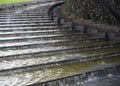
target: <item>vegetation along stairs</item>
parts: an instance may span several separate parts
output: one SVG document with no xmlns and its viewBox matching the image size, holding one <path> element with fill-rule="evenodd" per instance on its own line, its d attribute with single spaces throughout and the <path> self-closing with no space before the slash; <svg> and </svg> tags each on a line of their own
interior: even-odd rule
<svg viewBox="0 0 120 86">
<path fill-rule="evenodd" d="M 107 40 L 103 37 L 95 37 L 89 34 L 86 34 L 79 31 L 70 29 L 68 26 L 64 25 L 60 25 L 51 18 L 48 13 L 49 8 L 55 4 L 63 2 L 59 0 L 52 0 L 50 1 L 46 0 L 46 2 L 42 3 L 37 3 L 34 5 L 30 5 L 23 7 L 19 7 L 19 10 L 13 6 L 13 8 L 7 8 L 0 12 L 0 85 L 3 86 L 7 86 L 11 85 L 13 86 L 18 85 L 22 86 L 26 85 L 47 86 L 81 86 L 76 84 L 72 85 L 74 83 L 83 84 L 81 83 L 77 83 L 82 79 L 86 77 L 89 78 L 88 76 L 98 76 L 101 72 L 95 72 L 97 71 L 104 67 L 105 70 L 102 70 L 102 72 L 107 72 L 104 75 L 107 73 L 114 73 L 110 71 L 112 70 L 115 74 L 115 70 L 118 76 L 119 74 L 120 62 L 119 57 L 120 59 L 120 43 L 119 41 Z M 75 81 L 72 84 L 73 77 Z M 69 85 L 68 85 L 64 83 L 69 83 Z M 80 78 L 78 80 L 78 77 L 82 77 Z"/>
</svg>

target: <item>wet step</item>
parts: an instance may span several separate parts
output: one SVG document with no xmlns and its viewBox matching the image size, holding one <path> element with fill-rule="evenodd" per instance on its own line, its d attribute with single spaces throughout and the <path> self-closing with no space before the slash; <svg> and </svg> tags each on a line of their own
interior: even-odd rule
<svg viewBox="0 0 120 86">
<path fill-rule="evenodd" d="M 52 22 L 53 23 L 49 22 L 45 22 L 41 23 L 43 22 L 39 23 L 41 22 L 34 23 L 30 22 L 31 23 L 12 23 L 10 24 L 8 23 L 0 25 L 0 29 L 2 26 L 3 28 L 6 27 L 11 27 L 9 28 L 14 27 L 23 27 L 27 25 L 30 26 L 38 26 L 36 25 L 40 26 L 38 25 L 43 26 L 47 26 L 56 25 L 56 23 Z"/>
<path fill-rule="evenodd" d="M 116 63 L 116 64 L 120 62 L 120 61 L 119 57 L 115 57 L 113 58 L 107 59 L 103 59 L 89 62 L 85 63 L 80 63 L 66 64 L 57 66 L 53 66 L 48 68 L 42 67 L 44 68 L 40 68 L 36 67 L 36 68 L 32 70 L 30 69 L 34 67 L 30 67 L 26 69 L 28 70 L 24 71 L 24 67 L 22 70 L 23 70 L 22 74 L 20 70 L 19 70 L 18 69 L 15 73 L 13 74 L 10 73 L 14 72 L 12 70 L 8 72 L 8 71 L 6 72 L 2 70 L 1 72 L 0 70 L 0 75 L 1 75 L 0 79 L 2 80 L 2 84 L 7 85 L 10 83 L 14 85 L 18 84 L 21 85 L 26 85 L 35 83 L 40 82 L 47 81 L 52 79 L 56 79 L 69 76 L 81 73 L 86 70 L 88 71 L 89 70 L 92 68 L 94 69 L 97 65 L 99 68 L 108 67 Z M 5 83 L 3 83 L 7 80 L 9 82 Z M 14 74 L 18 72 L 17 71 L 19 71 L 19 73 L 18 74 Z M 17 81 L 14 80 L 17 79 Z M 10 75 L 7 74 L 12 74 Z M 69 68 L 70 67 L 72 68 Z"/>
<path fill-rule="evenodd" d="M 30 18 L 32 19 L 28 18 L 21 18 L 15 19 L 17 18 L 13 19 L 14 18 L 11 19 L 8 18 L 4 19 L 0 19 L 0 22 L 9 21 L 7 20 L 14 21 L 22 21 L 20 20 L 25 21 L 34 21 L 34 20 L 38 21 L 43 20 L 41 21 L 46 20 L 53 20 L 50 18 Z"/>
<path fill-rule="evenodd" d="M 0 32 L 15 32 L 18 31 L 16 32 L 21 31 L 39 31 L 43 32 L 48 31 L 56 31 L 60 30 L 58 31 L 63 30 L 71 30 L 69 28 L 65 26 L 66 27 L 61 26 L 63 27 L 58 27 L 57 25 L 55 26 L 42 26 L 38 27 L 40 26 L 30 27 L 31 26 L 25 27 L 14 27 L 8 28 L 10 27 L 4 28 L 0 28 Z"/>
<path fill-rule="evenodd" d="M 38 13 L 39 14 L 10 14 L 12 15 L 4 14 L 2 15 L 0 14 L 1 19 L 2 18 L 7 18 L 5 17 L 10 18 L 15 18 L 19 17 L 17 18 L 22 17 L 26 17 L 24 18 L 28 17 L 27 18 L 31 17 L 29 18 L 34 17 L 32 18 L 36 17 L 39 18 L 37 17 L 42 18 L 49 18 L 49 16 L 47 15 L 42 15 Z"/>
<path fill-rule="evenodd" d="M 25 49 L 31 48 L 44 47 L 42 46 L 50 47 L 48 46 L 60 47 L 60 46 L 64 48 L 67 47 L 82 47 L 97 46 L 104 46 L 106 48 L 113 47 L 117 47 L 115 46 L 120 47 L 120 42 L 105 42 L 107 41 L 96 42 L 96 39 L 95 41 L 91 40 L 88 42 L 87 42 L 83 40 L 83 43 L 82 40 L 67 41 L 63 40 L 65 41 L 59 40 L 57 42 L 51 41 L 52 42 L 48 41 L 50 42 L 45 41 L 47 42 L 43 41 L 43 42 L 40 41 L 36 42 L 38 41 L 34 42 L 30 42 L 32 43 L 27 42 L 21 43 L 23 42 L 15 43 L 8 43 L 0 44 L 0 49 L 1 51 L 10 50 Z"/>
<path fill-rule="evenodd" d="M 54 46 L 49 46 L 53 48 L 54 47 L 55 49 L 57 49 L 57 47 L 60 48 L 62 47 L 63 49 L 66 48 L 66 46 L 63 46 L 63 47 L 62 46 L 57 46 L 57 47 Z M 50 48 L 47 46 L 47 48 L 46 48 L 46 46 L 42 46 L 43 47 L 43 50 L 47 50 L 47 51 L 50 50 L 50 49 L 47 50 L 47 48 Z M 38 50 L 37 50 L 37 48 L 35 48 L 37 51 L 41 49 L 42 50 L 42 48 L 40 47 L 38 48 Z M 30 51 L 32 52 L 33 49 L 28 49 L 28 52 L 30 52 Z M 3 53 L 4 54 L 3 52 L 5 51 L 1 51 L 1 54 Z M 25 50 L 27 52 L 27 50 Z M 39 48 L 41 48 L 39 49 Z M 29 50 L 31 50 L 29 51 Z M 113 45 L 114 46 L 114 45 Z M 68 47 L 68 46 L 67 46 Z M 45 49 L 44 49 L 45 48 Z M 51 49 L 52 50 L 52 49 Z M 24 51 L 24 50 L 23 51 Z M 16 51 L 17 52 L 17 51 Z M 10 52 L 9 53 L 10 53 Z M 21 53 L 22 53 L 22 52 Z"/>
<path fill-rule="evenodd" d="M 22 13 L 23 14 L 19 13 L 7 13 L 3 12 L 5 13 L 0 13 L 0 17 L 8 17 L 6 16 L 14 17 L 12 18 L 19 16 L 17 17 L 22 16 L 29 16 L 27 17 L 32 16 L 30 17 L 34 16 L 32 17 L 37 16 L 44 17 L 48 17 L 48 14 L 35 13 L 30 13 L 26 14 Z"/>
<path fill-rule="evenodd" d="M 66 40 L 68 39 L 73 40 L 75 37 L 82 40 L 87 39 L 89 39 L 87 36 L 82 34 L 83 35 L 79 34 L 75 34 L 77 35 L 59 35 L 61 36 L 57 35 L 53 35 L 49 36 L 48 35 L 44 36 L 40 35 L 42 36 L 32 36 L 18 37 L 10 37 L 4 38 L 4 37 L 0 39 L 0 43 L 4 43 L 7 42 L 11 43 L 12 42 L 17 42 L 15 41 L 19 42 L 28 41 L 32 41 L 45 40 L 56 40 L 65 39 L 63 40 L 67 39 Z M 93 38 L 92 36 L 91 38 Z"/>
<path fill-rule="evenodd" d="M 20 22 L 25 21 L 44 21 L 42 20 L 46 21 L 48 20 L 51 21 L 53 20 L 50 18 L 31 18 L 33 19 L 27 18 L 17 18 L 19 19 L 14 18 L 10 19 L 8 18 L 6 19 L 0 19 L 0 22 L 11 22 L 9 21 L 14 22 L 18 22 L 22 21 Z"/>
<path fill-rule="evenodd" d="M 36 16 L 31 16 L 27 15 L 29 16 L 25 15 L 27 16 L 23 16 L 11 15 L 3 15 L 5 16 L 0 16 L 0 19 L 17 19 L 15 20 L 25 18 L 25 19 L 29 18 L 32 19 L 30 18 L 36 19 L 34 18 L 45 19 L 50 19 L 50 17 L 48 16 L 40 16 L 42 15 Z"/>
<path fill-rule="evenodd" d="M 9 24 L 11 22 L 21 22 L 22 24 L 22 20 L 24 22 L 30 21 L 33 22 L 31 21 L 43 22 L 41 21 L 45 22 L 50 21 L 54 21 L 51 19 L 42 20 L 38 18 L 39 19 L 18 19 L 16 20 L 12 19 L 14 20 L 4 19 L 6 20 L 1 19 L 0 22 L 3 23 L 1 22 L 5 23 L 4 22 Z"/>
<path fill-rule="evenodd" d="M 119 52 L 120 51 L 120 47 L 119 45 L 116 49 L 116 47 L 112 48 L 108 48 L 95 50 L 90 51 L 86 52 L 82 52 L 79 54 L 88 56 L 91 55 L 95 55 L 105 53 L 109 52 L 113 52 L 113 51 L 115 52 Z"/>
<path fill-rule="evenodd" d="M 87 72 L 85 71 L 81 72 L 78 74 L 71 75 L 60 78 L 50 80 L 44 81 L 43 82 L 39 81 L 33 84 L 29 84 L 28 86 L 45 86 L 43 85 L 53 86 L 62 85 L 60 84 L 67 86 L 88 86 L 89 83 L 89 86 L 119 86 L 120 82 L 119 83 L 120 78 L 120 74 L 119 67 L 120 69 L 120 64 L 116 64 L 118 63 L 114 64 L 100 65 L 99 66 L 91 67 L 92 68 L 91 71 L 88 67 L 89 70 Z"/>
<path fill-rule="evenodd" d="M 26 21 L 20 20 L 22 21 L 8 21 L 10 22 L 6 21 L 7 22 L 3 21 L 5 22 L 0 22 L 0 24 L 4 25 L 15 24 L 27 24 L 40 23 L 51 23 L 53 21 L 51 20 L 38 21 Z"/>
<path fill-rule="evenodd" d="M 1 51 L 1 55 L 0 59 L 3 60 L 8 60 L 21 59 L 33 58 L 35 57 L 44 56 L 53 55 L 60 54 L 69 55 L 67 56 L 72 55 L 72 58 L 77 57 L 79 57 L 80 55 L 81 58 L 87 56 L 87 57 L 89 56 L 95 58 L 93 57 L 98 57 L 103 58 L 100 56 L 104 56 L 104 54 L 109 53 L 113 53 L 114 56 L 114 52 L 115 53 L 116 53 L 115 55 L 118 55 L 119 57 L 120 48 L 117 48 L 117 46 L 113 46 L 113 47 L 106 45 L 107 46 L 98 45 L 96 46 L 80 47 L 73 48 L 59 47 L 61 46 L 57 47 L 52 47 L 52 46 L 48 48 L 48 47 L 37 48 L 33 49 L 35 48 L 31 49 L 17 50 L 16 51 L 12 50 L 9 50 L 8 54 L 6 51 Z M 94 51 L 98 51 L 97 53 L 85 54 L 88 53 L 91 51 L 94 52 Z M 7 54 L 4 54 L 5 53 Z"/>
<path fill-rule="evenodd" d="M 82 33 L 74 31 L 69 30 L 65 30 L 61 31 L 63 30 L 59 31 L 61 30 L 56 31 L 52 30 L 54 31 L 50 31 L 48 30 L 47 32 L 47 30 L 43 32 L 41 31 L 26 31 L 12 32 L 0 32 L 0 37 L 13 37 L 17 36 L 15 37 L 20 36 L 31 36 L 38 35 L 36 36 L 40 35 L 44 35 L 42 36 L 46 35 L 50 35 L 52 34 L 57 35 L 55 34 L 59 35 L 72 34 L 81 34 L 82 36 Z"/>
<path fill-rule="evenodd" d="M 19 84 L 20 86 L 24 86 L 28 84 L 33 84 L 35 83 L 53 79 L 56 79 L 69 76 L 76 74 L 78 74 L 83 71 L 87 70 L 87 71 L 92 68 L 95 69 L 96 66 L 105 66 L 109 65 L 118 64 L 120 63 L 120 42 L 118 41 L 108 41 L 104 38 L 94 37 L 88 34 L 84 34 L 80 32 L 71 30 L 68 26 L 60 26 L 56 23 L 50 18 L 49 17 L 47 12 L 49 8 L 49 6 L 45 6 L 41 7 L 35 6 L 35 9 L 31 9 L 33 7 L 27 8 L 28 7 L 21 9 L 8 11 L 8 15 L 7 13 L 0 13 L 0 84 L 4 86 L 15 85 L 15 86 Z M 31 10 L 24 10 L 26 9 L 30 9 Z"/>
<path fill-rule="evenodd" d="M 86 55 L 80 54 L 83 52 L 81 51 L 78 50 L 77 52 L 73 51 L 72 52 L 68 51 L 70 52 L 65 51 L 65 54 L 64 52 L 60 53 L 59 52 L 54 55 L 45 55 L 33 56 L 32 54 L 31 58 L 29 55 L 29 58 L 25 58 L 28 56 L 25 57 L 24 55 L 23 57 L 21 56 L 20 58 L 16 56 L 15 58 L 13 54 L 13 57 L 16 59 L 10 59 L 13 58 L 9 56 L 2 59 L 7 59 L 2 61 L 1 59 L 1 69 L 5 69 L 15 67 L 13 68 L 18 67 L 27 66 L 31 65 L 42 64 L 46 65 L 47 63 L 49 67 L 50 64 L 50 66 L 55 65 L 57 66 L 58 65 L 71 63 L 82 62 L 90 61 L 98 59 L 106 58 L 110 58 L 116 56 L 120 56 L 120 48 L 116 48 L 117 50 L 114 51 L 115 48 L 110 49 L 110 51 L 108 47 L 108 51 L 107 50 L 106 48 L 106 52 L 105 49 L 101 49 L 101 51 L 104 50 L 105 52 L 101 52 L 96 54 Z M 86 52 L 90 52 L 86 50 L 87 51 L 83 51 Z M 15 65 L 15 64 L 19 64 L 20 65 Z M 51 62 L 51 64 L 48 63 Z M 94 51 L 96 50 L 91 50 Z M 7 66 L 8 65 L 10 66 Z"/>
<path fill-rule="evenodd" d="M 56 23 L 32 23 L 34 24 L 30 23 L 26 24 L 25 23 L 23 24 L 12 24 L 0 25 L 0 28 L 5 28 L 18 27 L 28 27 L 29 25 L 29 27 L 42 26 L 53 26 L 58 24 Z"/>
<path fill-rule="evenodd" d="M 0 70 L 10 69 L 14 68 L 23 67 L 35 65 L 39 65 L 42 64 L 46 65 L 47 63 L 51 63 L 56 66 L 60 65 L 59 64 L 60 61 L 62 65 L 62 61 L 64 65 L 64 62 L 68 62 L 69 63 L 68 61 L 71 61 L 69 62 L 74 63 L 76 61 L 77 63 L 78 58 L 77 60 L 73 59 L 71 59 L 69 55 L 69 57 L 69 59 L 66 60 L 66 58 L 68 58 L 68 57 L 63 57 L 65 56 L 63 55 L 54 55 L 52 56 L 39 56 L 39 58 L 35 58 L 23 59 L 8 61 L 4 60 L 5 61 L 0 62 L 1 68 L 0 66 Z M 84 60 L 81 56 L 81 60 L 82 58 L 81 63 L 82 61 L 83 60 Z M 109 59 L 111 58 L 110 56 Z M 56 63 L 57 61 L 57 65 Z M 72 58 L 72 55 L 71 56 Z"/>
<path fill-rule="evenodd" d="M 0 15 L 0 19 L 12 19 L 10 20 L 17 19 L 15 20 L 20 19 L 24 19 L 22 18 L 26 19 L 29 18 L 29 19 L 33 18 L 33 19 L 37 18 L 46 20 L 47 19 L 51 19 L 47 16 L 16 16 L 18 17 L 14 16 L 13 17 L 11 16 L 3 16 L 1 17 Z"/>
<path fill-rule="evenodd" d="M 100 45 L 101 44 L 112 44 L 110 45 L 115 44 L 119 45 L 116 43 L 118 42 L 112 42 L 114 43 L 110 42 L 106 42 L 104 38 L 91 38 L 87 39 L 74 39 L 69 41 L 69 40 L 60 39 L 58 40 L 44 40 L 36 41 L 38 40 L 34 41 L 29 41 L 23 42 L 25 41 L 21 42 L 19 42 L 15 41 L 17 42 L 5 43 L 1 43 L 0 45 L 0 49 L 3 50 L 9 49 L 7 50 L 12 49 L 14 49 L 12 50 L 19 48 L 20 49 L 29 48 L 27 47 L 41 46 L 46 46 L 44 45 L 48 46 L 52 45 L 56 46 L 60 45 L 71 46 L 88 46 L 89 44 L 93 45 L 97 45 L 98 41 Z M 76 45 L 71 45 L 72 43 Z"/>
<path fill-rule="evenodd" d="M 18 39 L 16 38 L 20 39 L 25 38 L 30 38 L 41 37 L 39 38 L 43 37 L 47 38 L 45 37 L 57 37 L 55 36 L 60 37 L 58 36 L 62 37 L 60 36 L 65 36 L 65 38 L 68 36 L 76 36 L 74 37 L 79 36 L 85 37 L 83 36 L 89 36 L 89 34 L 77 33 L 78 32 L 74 33 L 76 32 L 72 33 L 73 32 L 69 33 L 65 32 L 67 33 L 64 32 L 63 34 L 62 32 L 60 33 L 61 32 L 54 34 L 56 33 L 52 34 L 43 34 L 42 35 L 38 33 L 37 35 L 37 32 L 34 32 L 30 34 L 28 31 L 28 35 L 26 34 L 25 36 L 24 33 L 22 35 L 14 36 L 10 36 L 2 37 L 1 35 L 0 40 L 4 40 L 2 39 L 6 40 L 11 39 Z M 45 32 L 47 33 L 47 31 Z M 42 33 L 42 32 L 41 31 L 41 33 Z M 49 33 L 49 32 L 48 31 L 48 33 Z"/>
<path fill-rule="evenodd" d="M 110 75 L 96 79 L 92 78 L 94 79 L 91 79 L 91 81 L 86 81 L 86 83 L 84 83 L 80 86 L 89 86 L 87 85 L 92 86 L 119 86 L 120 82 L 119 83 L 120 79 L 120 78 L 119 74 L 118 76 L 115 75 L 109 76 Z M 72 85 L 74 84 L 70 85 L 68 86 L 74 86 Z M 75 85 L 78 86 L 80 85 Z"/>
<path fill-rule="evenodd" d="M 40 12 L 42 11 L 35 12 L 37 11 L 29 11 L 31 12 L 27 11 L 28 12 L 25 11 L 22 13 L 27 14 L 33 13 L 38 14 L 39 14 L 39 13 L 43 15 L 46 14 L 48 14 L 47 10 L 43 10 L 45 11 Z"/>
</svg>

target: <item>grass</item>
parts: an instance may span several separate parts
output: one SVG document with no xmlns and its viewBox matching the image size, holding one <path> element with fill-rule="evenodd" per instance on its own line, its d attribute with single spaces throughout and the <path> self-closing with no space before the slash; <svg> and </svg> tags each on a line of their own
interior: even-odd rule
<svg viewBox="0 0 120 86">
<path fill-rule="evenodd" d="M 0 4 L 7 4 L 16 3 L 23 2 L 32 1 L 30 0 L 0 0 Z"/>
</svg>

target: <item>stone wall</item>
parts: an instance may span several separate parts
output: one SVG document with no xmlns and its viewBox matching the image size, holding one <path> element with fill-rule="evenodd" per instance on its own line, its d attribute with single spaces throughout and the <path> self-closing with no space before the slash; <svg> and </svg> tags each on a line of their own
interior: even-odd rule
<svg viewBox="0 0 120 86">
<path fill-rule="evenodd" d="M 66 13 L 75 17 L 75 18 L 79 18 L 88 19 L 98 23 L 103 23 L 107 24 L 120 25 L 120 0 L 64 0 L 65 2 L 64 9 Z"/>
</svg>

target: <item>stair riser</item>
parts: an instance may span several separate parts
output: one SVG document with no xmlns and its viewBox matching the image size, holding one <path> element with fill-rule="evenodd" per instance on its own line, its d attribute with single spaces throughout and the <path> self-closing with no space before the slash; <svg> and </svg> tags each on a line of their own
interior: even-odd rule
<svg viewBox="0 0 120 86">
<path fill-rule="evenodd" d="M 3 60 L 8 60 L 21 59 L 26 59 L 36 57 L 36 58 L 40 56 L 45 56 L 54 55 L 68 53 L 80 52 L 87 51 L 96 50 L 103 49 L 112 48 L 116 48 L 120 46 L 120 45 L 116 46 L 106 46 L 108 45 L 104 46 L 105 45 L 101 46 L 94 46 L 82 47 L 74 48 L 60 49 L 48 51 L 44 51 L 31 53 L 21 54 L 15 55 L 1 56 L 0 58 L 1 62 Z M 90 60 L 90 57 L 89 58 Z"/>
<path fill-rule="evenodd" d="M 14 32 L 18 31 L 16 32 L 21 31 L 39 31 L 43 32 L 45 30 L 46 31 L 47 30 L 49 31 L 47 32 L 52 31 L 65 30 L 65 27 L 64 29 L 60 28 L 62 29 L 57 29 L 57 26 L 52 26 L 44 27 L 44 25 L 42 29 L 42 27 L 32 27 L 34 28 L 28 27 L 24 27 L 24 30 L 22 27 L 16 28 L 16 27 L 9 29 L 8 27 L 7 29 L 5 28 L 6 29 L 2 28 L 4 29 L 0 28 L 0 32 L 13 32 L 16 31 Z M 66 27 L 66 29 L 67 29 L 67 28 Z"/>
<path fill-rule="evenodd" d="M 36 65 L 29 66 L 25 67 L 16 68 L 3 70 L 0 71 L 0 76 L 6 75 L 10 75 L 14 73 L 14 74 L 17 73 L 30 72 L 28 71 L 39 70 L 45 68 L 47 68 L 57 66 L 68 64 L 70 64 L 82 62 L 86 62 L 96 60 L 106 58 L 110 58 L 118 56 L 120 56 L 120 52 L 116 53 L 113 53 L 101 55 L 92 56 L 92 59 L 91 57 L 89 58 L 90 57 L 82 58 L 74 59 L 59 61 L 53 62 L 44 64 Z M 102 55 L 102 58 L 101 57 Z"/>
<path fill-rule="evenodd" d="M 61 83 L 67 86 L 70 86 L 68 85 L 73 86 L 78 86 L 77 82 L 78 83 L 81 85 L 83 84 L 81 83 L 88 81 L 86 82 L 90 82 L 87 80 L 91 79 L 97 81 L 95 80 L 99 80 L 95 78 L 100 78 L 100 81 L 102 77 L 102 79 L 106 77 L 107 77 L 111 78 L 107 75 L 118 76 L 119 78 L 120 70 L 119 72 L 120 66 L 119 64 L 117 64 L 112 66 L 108 67 L 104 67 L 102 70 L 102 68 L 90 71 L 83 73 L 70 76 L 69 76 L 62 78 L 51 80 L 39 83 L 28 85 L 29 86 L 61 86 Z"/>
<path fill-rule="evenodd" d="M 0 34 L 0 37 L 18 37 L 22 36 L 20 37 L 25 36 L 33 36 L 44 35 L 42 36 L 47 35 L 48 35 L 48 36 L 52 34 L 57 35 L 67 35 L 68 33 L 68 35 L 72 34 L 71 35 L 76 33 L 72 33 L 70 32 L 72 31 L 62 32 L 58 31 L 60 32 L 56 31 L 57 32 L 54 31 L 52 32 L 35 32 L 31 33 L 33 32 L 29 33 L 25 32 L 27 33 L 18 33 L 4 34 Z M 81 36 L 83 35 L 82 33 Z M 77 32 L 76 34 L 78 34 Z"/>
<path fill-rule="evenodd" d="M 15 22 L 17 21 L 12 22 L 14 21 L 10 22 L 5 21 L 7 22 L 0 22 L 0 25 L 5 25 L 12 24 L 10 25 L 18 24 L 16 25 L 20 24 L 18 25 L 27 24 L 32 24 L 39 23 L 37 24 L 42 23 L 42 24 L 45 23 L 51 23 L 53 21 L 51 20 L 39 21 L 21 21 L 23 20 L 19 21 Z"/>
<path fill-rule="evenodd" d="M 76 45 L 77 42 L 78 44 L 82 42 L 82 39 L 81 41 L 71 42 L 60 42 L 48 43 L 40 44 L 42 43 L 38 44 L 34 44 L 26 45 L 12 46 L 6 47 L 8 46 L 4 47 L 0 47 L 0 50 L 7 51 L 8 50 L 12 50 L 23 49 L 34 48 L 46 46 L 47 47 L 52 46 L 56 47 L 61 46 L 65 46 Z M 120 43 L 114 43 L 112 44 L 103 44 L 102 46 L 104 46 L 104 48 L 109 48 L 116 47 L 120 47 Z M 101 47 L 99 48 L 103 48 L 101 46 L 102 45 L 98 45 L 99 46 Z M 93 42 L 92 40 L 91 42 Z M 95 41 L 94 40 L 94 42 L 95 42 Z"/>
<path fill-rule="evenodd" d="M 45 37 L 37 37 L 25 38 L 21 38 L 17 39 L 19 38 L 11 39 L 6 39 L 8 40 L 4 39 L 6 40 L 2 39 L 4 40 L 0 40 L 0 43 L 7 43 L 20 42 L 30 41 L 34 41 L 47 40 L 60 40 L 61 38 L 61 40 L 65 39 L 63 40 L 67 39 L 76 38 L 80 37 L 81 38 L 80 35 L 76 35 L 77 36 L 71 35 L 67 35 L 65 36 L 59 36 Z M 87 35 L 82 35 L 84 36 L 81 35 L 82 37 L 85 37 Z"/>
<path fill-rule="evenodd" d="M 34 17 L 29 18 L 25 17 L 27 18 L 17 18 L 19 17 L 15 18 L 11 18 L 7 17 L 3 18 L 1 16 L 0 21 L 3 20 L 8 20 L 9 18 L 10 21 L 14 21 L 27 20 L 51 20 L 51 18 L 38 18 L 40 17 L 36 18 L 32 18 Z"/>
<path fill-rule="evenodd" d="M 47 26 L 56 26 L 57 24 L 52 23 L 54 24 L 50 23 L 52 24 L 47 23 L 49 24 L 24 24 L 12 25 L 8 26 L 10 25 L 0 25 L 0 28 L 9 28 L 22 27 L 22 28 L 30 26 L 28 27 L 34 27 Z"/>
</svg>

